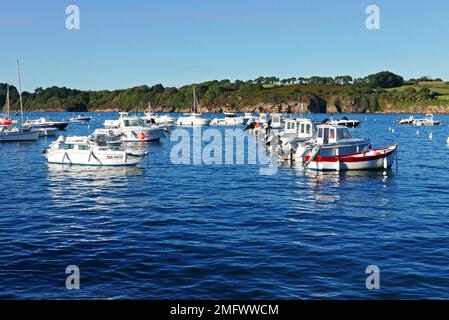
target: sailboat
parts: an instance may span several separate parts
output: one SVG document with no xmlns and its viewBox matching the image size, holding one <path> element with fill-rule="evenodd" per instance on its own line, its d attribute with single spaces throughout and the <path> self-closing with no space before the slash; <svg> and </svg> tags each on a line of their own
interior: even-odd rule
<svg viewBox="0 0 449 320">
<path fill-rule="evenodd" d="M 37 141 L 39 135 L 39 131 L 35 131 L 23 127 L 24 120 L 23 113 L 22 91 L 21 86 L 20 72 L 19 61 L 17 61 L 17 69 L 19 85 L 19 96 L 21 112 L 21 127 L 17 128 L 12 126 L 8 127 L 3 127 L 5 126 L 0 127 L 0 142 L 8 142 L 29 141 Z M 7 110 L 9 110 L 9 85 L 7 91 Z"/>
<path fill-rule="evenodd" d="M 193 87 L 193 112 L 188 114 L 184 114 L 183 116 L 178 118 L 177 123 L 178 126 L 207 126 L 210 124 L 210 120 L 205 118 L 203 118 L 201 113 L 196 113 L 197 109 L 199 105 L 196 95 L 195 91 L 195 87 Z"/>
<path fill-rule="evenodd" d="M 4 109 L 4 113 L 2 114 L 0 114 L 0 126 L 11 126 L 13 123 L 12 119 L 10 117 L 9 95 L 9 86 L 10 85 L 6 84 L 6 103 Z"/>
</svg>

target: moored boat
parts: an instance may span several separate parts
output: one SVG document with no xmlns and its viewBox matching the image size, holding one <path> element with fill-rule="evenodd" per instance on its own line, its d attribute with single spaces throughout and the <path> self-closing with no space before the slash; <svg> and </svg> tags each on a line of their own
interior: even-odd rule
<svg viewBox="0 0 449 320">
<path fill-rule="evenodd" d="M 91 118 L 90 116 L 85 116 L 81 114 L 77 114 L 79 115 L 73 115 L 70 120 L 72 122 L 88 122 L 92 119 Z"/>
<path fill-rule="evenodd" d="M 39 137 L 39 132 L 28 129 L 30 128 L 23 127 L 23 109 L 22 94 L 21 85 L 20 72 L 19 61 L 17 61 L 17 70 L 19 85 L 19 98 L 21 114 L 21 127 L 7 126 L 0 126 L 0 142 L 12 142 L 33 141 L 37 141 Z M 6 109 L 9 114 L 9 87 L 7 84 L 7 92 Z"/>
<path fill-rule="evenodd" d="M 295 161 L 301 163 L 305 168 L 309 168 L 315 170 L 363 170 L 386 169 L 391 167 L 394 162 L 398 146 L 396 145 L 375 149 L 371 148 L 370 140 L 365 138 L 354 138 L 350 136 L 347 127 L 337 125 L 327 124 L 317 126 L 317 136 L 315 140 L 301 144 L 296 150 L 294 157 Z"/>
<path fill-rule="evenodd" d="M 56 128 L 59 130 L 64 130 L 69 124 L 69 122 L 63 121 L 54 121 L 46 117 L 41 117 L 35 120 L 27 119 L 27 121 L 23 125 L 29 128 L 46 128 L 51 127 Z"/>
<path fill-rule="evenodd" d="M 345 115 L 342 119 L 338 120 L 328 120 L 324 122 L 327 124 L 336 125 L 340 126 L 344 126 L 350 128 L 356 128 L 360 126 L 361 122 L 361 120 L 348 119 Z"/>
<path fill-rule="evenodd" d="M 143 118 L 146 123 L 150 124 L 167 125 L 175 122 L 177 120 L 176 119 L 168 115 L 159 115 L 153 112 L 152 111 L 151 103 L 149 101 L 148 109 L 147 113 L 146 111 Z"/>
<path fill-rule="evenodd" d="M 31 141 L 35 141 L 37 140 L 39 136 L 39 132 L 24 128 L 8 127 L 0 127 L 0 142 L 12 142 Z"/>
<path fill-rule="evenodd" d="M 57 140 L 51 143 L 48 148 L 44 151 L 44 155 L 49 163 L 59 164 L 76 165 L 101 166 L 134 166 L 143 160 L 147 153 L 133 150 L 123 150 L 116 148 L 112 148 L 102 141 L 98 139 L 91 139 L 88 137 L 68 137 L 60 136 Z"/>
<path fill-rule="evenodd" d="M 159 140 L 163 136 L 164 130 L 156 125 L 152 125 L 146 124 L 142 118 L 135 116 L 131 116 L 126 113 L 120 113 L 120 118 L 117 120 L 113 120 L 105 121 L 105 129 L 111 130 L 114 134 L 122 136 L 122 142 L 142 142 L 155 141 Z"/>
<path fill-rule="evenodd" d="M 299 118 L 297 119 L 290 119 L 286 120 L 284 126 L 284 130 L 278 133 L 280 138 L 283 143 L 295 143 L 309 140 L 313 138 L 314 132 L 314 126 L 312 120 L 303 118 Z"/>
<path fill-rule="evenodd" d="M 414 119 L 412 123 L 413 126 L 429 126 L 440 125 L 442 122 L 438 120 L 434 120 L 433 115 L 431 114 L 426 114 L 425 118 L 421 119 Z"/>
<path fill-rule="evenodd" d="M 415 119 L 413 116 L 408 117 L 410 118 L 400 118 L 393 122 L 396 124 L 404 125 L 406 124 L 410 125 L 413 124 L 413 123 Z"/>
<path fill-rule="evenodd" d="M 238 117 L 236 113 L 224 113 L 225 117 L 223 118 L 215 118 L 211 121 L 210 125 L 215 126 L 239 126 L 243 124 L 243 118 L 239 117 Z"/>
<path fill-rule="evenodd" d="M 188 114 L 185 114 L 177 119 L 177 122 L 176 122 L 178 126 L 207 126 L 210 124 L 210 120 L 205 118 L 203 118 L 201 113 L 195 113 L 198 108 L 199 104 L 196 96 L 195 89 L 194 87 L 193 89 L 193 112 Z"/>
</svg>

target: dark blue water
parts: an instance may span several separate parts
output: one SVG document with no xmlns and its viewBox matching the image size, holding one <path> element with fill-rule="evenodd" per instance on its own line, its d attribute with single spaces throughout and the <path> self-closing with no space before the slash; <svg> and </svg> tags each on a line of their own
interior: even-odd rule
<svg viewBox="0 0 449 320">
<path fill-rule="evenodd" d="M 0 144 L 0 171 L 3 177 L 0 192 L 0 298 L 77 299 L 84 298 L 107 299 L 163 299 L 167 298 L 214 299 L 395 298 L 449 298 L 449 213 L 448 164 L 449 148 L 447 144 L 449 116 L 437 116 L 446 122 L 440 127 L 424 128 L 402 127 L 392 125 L 395 115 L 353 115 L 366 121 L 352 134 L 371 138 L 373 146 L 400 144 L 398 167 L 386 172 L 315 173 L 283 165 L 274 176 L 260 176 L 258 165 L 175 165 L 170 162 L 171 143 L 166 136 L 161 142 L 148 144 L 149 158 L 137 167 L 124 169 L 73 167 L 47 164 L 42 152 L 52 139 L 42 139 L 37 143 L 20 143 Z M 114 114 L 95 115 L 91 125 L 71 124 L 64 134 L 87 134 L 106 119 L 116 118 Z M 65 289 L 67 265 L 78 265 L 81 276 L 81 290 Z M 365 285 L 367 265 L 377 265 L 380 269 L 380 290 L 367 290 Z M 70 114 L 50 114 L 55 119 L 69 118 Z M 434 139 L 427 139 L 431 131 Z"/>
</svg>

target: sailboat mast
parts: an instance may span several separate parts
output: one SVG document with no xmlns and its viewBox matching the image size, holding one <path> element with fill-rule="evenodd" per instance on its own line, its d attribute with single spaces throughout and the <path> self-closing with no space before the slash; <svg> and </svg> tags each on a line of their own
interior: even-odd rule
<svg viewBox="0 0 449 320">
<path fill-rule="evenodd" d="M 193 88 L 193 97 L 194 95 L 193 99 L 194 97 L 193 104 L 193 113 L 196 113 L 196 106 L 197 102 L 196 98 L 195 85 Z"/>
<path fill-rule="evenodd" d="M 10 108 L 9 91 L 9 84 L 6 84 L 7 89 L 6 100 L 6 108 L 5 113 L 7 117 L 10 117 Z"/>
<path fill-rule="evenodd" d="M 23 126 L 24 120 L 23 109 L 22 94 L 21 80 L 20 73 L 20 69 L 19 60 L 17 60 L 17 70 L 19 86 L 19 96 L 21 112 L 21 123 Z"/>
</svg>

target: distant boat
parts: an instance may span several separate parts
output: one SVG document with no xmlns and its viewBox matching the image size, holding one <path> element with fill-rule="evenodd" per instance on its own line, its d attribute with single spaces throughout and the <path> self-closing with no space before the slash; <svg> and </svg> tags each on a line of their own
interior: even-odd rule
<svg viewBox="0 0 449 320">
<path fill-rule="evenodd" d="M 426 117 L 423 119 L 414 119 L 412 123 L 413 126 L 429 126 L 440 125 L 442 122 L 438 120 L 434 120 L 432 114 L 426 114 Z"/>
<path fill-rule="evenodd" d="M 239 117 L 234 113 L 224 113 L 225 117 L 223 118 L 214 118 L 211 122 L 210 124 L 214 126 L 239 126 L 243 125 L 244 119 L 243 121 L 243 117 Z"/>
<path fill-rule="evenodd" d="M 413 123 L 415 119 L 413 116 L 408 117 L 410 118 L 402 118 L 398 119 L 393 123 L 402 125 L 406 124 L 410 125 L 413 124 Z"/>
<path fill-rule="evenodd" d="M 54 121 L 46 117 L 40 117 L 39 119 L 33 120 L 29 119 L 25 122 L 24 126 L 30 128 L 50 128 L 48 127 L 56 128 L 59 130 L 64 130 L 69 124 L 69 122 L 63 121 Z"/>
<path fill-rule="evenodd" d="M 149 102 L 148 107 L 148 112 L 145 112 L 145 116 L 143 118 L 146 123 L 153 124 L 159 124 L 161 125 L 168 124 L 172 123 L 176 121 L 176 119 L 168 115 L 158 115 L 152 112 L 151 102 Z"/>
<path fill-rule="evenodd" d="M 92 119 L 91 118 L 90 116 L 85 116 L 81 114 L 77 115 L 73 115 L 71 119 L 69 120 L 72 122 L 88 122 Z"/>
<path fill-rule="evenodd" d="M 21 84 L 20 73 L 19 61 L 17 61 L 17 70 L 19 85 L 19 96 L 22 119 L 22 126 L 18 128 L 17 127 L 9 126 L 8 127 L 2 126 L 0 128 L 0 142 L 10 142 L 33 141 L 37 141 L 40 132 L 31 130 L 23 127 L 23 109 Z M 7 86 L 7 109 L 9 113 L 9 86 Z"/>
<path fill-rule="evenodd" d="M 182 117 L 178 118 L 177 123 L 178 126 L 207 126 L 210 124 L 210 120 L 205 118 L 203 118 L 201 113 L 196 113 L 198 105 L 198 102 L 195 91 L 195 86 L 193 89 L 193 112 L 189 114 L 184 114 Z"/>
<path fill-rule="evenodd" d="M 327 124 L 343 126 L 350 128 L 356 128 L 360 126 L 361 122 L 360 120 L 350 120 L 345 115 L 342 119 L 338 120 L 327 120 L 325 123 Z"/>
</svg>

